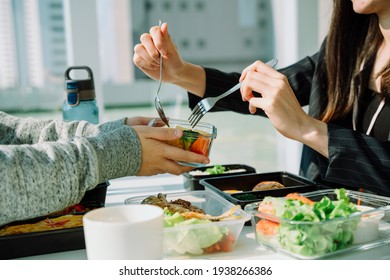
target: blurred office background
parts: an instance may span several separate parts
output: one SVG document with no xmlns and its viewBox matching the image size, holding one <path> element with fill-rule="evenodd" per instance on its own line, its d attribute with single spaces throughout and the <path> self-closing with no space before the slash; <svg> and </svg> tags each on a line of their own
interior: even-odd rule
<svg viewBox="0 0 390 280">
<path fill-rule="evenodd" d="M 31 116 L 41 118 L 62 118 L 61 109 L 64 96 L 63 86 L 64 72 L 70 65 L 89 65 L 93 71 L 101 122 L 134 115 L 157 116 L 152 102 L 158 85 L 134 67 L 132 60 L 134 45 L 139 42 L 139 36 L 161 20 L 168 23 L 170 32 L 183 58 L 193 63 L 229 71 L 240 71 L 255 60 L 268 60 L 276 56 L 279 60 L 278 67 L 286 66 L 305 56 L 315 53 L 327 32 L 332 6 L 332 0 L 0 0 L 0 110 L 20 116 Z M 283 170 L 297 173 L 300 159 L 300 145 L 279 135 L 266 119 L 250 116 L 244 116 L 229 112 L 207 114 L 204 120 L 213 123 L 218 129 L 218 136 L 211 155 L 212 163 L 241 163 L 253 166 L 260 172 Z M 185 92 L 175 86 L 163 84 L 161 97 L 169 117 L 185 119 L 190 115 Z"/>
</svg>

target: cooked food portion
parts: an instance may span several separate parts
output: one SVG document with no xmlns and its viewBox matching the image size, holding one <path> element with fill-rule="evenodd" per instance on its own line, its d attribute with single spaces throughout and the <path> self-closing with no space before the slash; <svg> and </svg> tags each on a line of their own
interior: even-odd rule
<svg viewBox="0 0 390 280">
<path fill-rule="evenodd" d="M 278 189 L 286 187 L 282 184 L 276 181 L 263 181 L 259 183 L 253 188 L 253 191 L 263 191 L 265 190 Z"/>
<path fill-rule="evenodd" d="M 17 224 L 13 223 L 0 228 L 0 236 L 11 235 L 16 234 L 36 232 L 47 231 L 69 228 L 78 227 L 83 225 L 82 220 L 83 214 L 89 211 L 95 207 L 87 207 L 82 204 L 75 204 L 64 209 L 56 212 L 51 213 L 45 216 L 40 218 L 34 219 L 35 222 L 21 222 Z"/>
<path fill-rule="evenodd" d="M 71 228 L 81 226 L 83 225 L 82 220 L 83 215 L 66 215 L 55 218 L 48 218 L 35 223 L 29 223 L 17 225 L 7 226 L 0 230 L 0 236 L 12 235 L 17 234 L 37 232 L 48 231 L 60 229 Z"/>
<path fill-rule="evenodd" d="M 166 199 L 166 195 L 161 193 L 160 193 L 156 196 L 150 196 L 144 199 L 141 203 L 142 204 L 149 204 L 158 206 L 163 209 L 167 208 L 169 212 L 176 213 L 176 212 L 180 213 L 187 212 L 195 212 L 205 214 L 203 210 L 191 204 L 191 202 L 180 199 L 175 200 L 170 202 Z"/>
<path fill-rule="evenodd" d="M 62 215 L 75 214 L 80 214 L 88 212 L 91 209 L 86 207 L 82 204 L 77 204 L 68 207 L 62 210 L 49 214 L 48 217 L 58 216 Z"/>
<path fill-rule="evenodd" d="M 170 201 L 167 200 L 165 194 L 160 193 L 156 196 L 150 196 L 144 199 L 140 204 L 149 204 L 158 206 L 164 209 L 164 210 L 173 214 L 178 213 L 185 219 L 191 219 L 193 218 L 201 220 L 218 221 L 229 219 L 236 219 L 240 217 L 233 214 L 240 208 L 239 204 L 233 207 L 224 213 L 220 215 L 216 216 L 212 216 L 208 214 L 206 214 L 203 210 L 198 207 L 191 204 L 191 202 L 182 199 L 178 199 Z"/>
</svg>

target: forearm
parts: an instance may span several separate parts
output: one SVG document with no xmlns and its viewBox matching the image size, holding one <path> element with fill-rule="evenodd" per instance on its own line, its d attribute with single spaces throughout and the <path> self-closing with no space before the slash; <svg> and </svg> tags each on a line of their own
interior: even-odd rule
<svg viewBox="0 0 390 280">
<path fill-rule="evenodd" d="M 119 127 L 125 125 L 125 120 L 123 119 L 102 124 L 98 126 L 84 121 L 72 122 L 64 122 L 60 120 L 40 120 L 32 118 L 20 118 L 9 115 L 3 112 L 0 112 L 0 144 L 16 144 L 14 145 L 23 144 L 32 144 L 49 141 L 69 140 L 76 136 L 88 137 L 89 136 L 96 136 Z"/>
<path fill-rule="evenodd" d="M 206 88 L 206 77 L 205 70 L 200 66 L 185 62 L 183 68 L 177 76 L 177 77 L 173 78 L 170 82 L 180 87 L 193 94 L 202 98 L 204 96 Z"/>
<path fill-rule="evenodd" d="M 328 131 L 327 124 L 323 122 L 313 118 L 309 117 L 306 124 L 302 126 L 299 133 L 297 134 L 299 138 L 296 140 L 306 145 L 319 153 L 326 158 L 328 158 Z"/>
<path fill-rule="evenodd" d="M 126 176 L 137 175 L 141 165 L 141 147 L 138 137 L 132 128 L 124 126 L 96 137 L 85 138 L 77 137 L 72 141 L 47 142 L 31 145 L 0 145 L 0 177 L 2 181 L 0 188 L 0 225 L 13 221 L 45 215 L 79 202 L 87 190 L 94 188 L 97 184 L 106 180 Z"/>
<path fill-rule="evenodd" d="M 98 183 L 98 170 L 97 166 L 98 159 L 91 146 L 84 138 L 70 143 L 56 142 L 31 145 L 14 145 L 0 146 L 0 171 L 2 182 L 0 189 L 0 225 L 13 221 L 31 218 L 48 214 L 55 211 L 60 210 L 72 204 L 79 202 L 86 190 L 90 189 Z"/>
</svg>

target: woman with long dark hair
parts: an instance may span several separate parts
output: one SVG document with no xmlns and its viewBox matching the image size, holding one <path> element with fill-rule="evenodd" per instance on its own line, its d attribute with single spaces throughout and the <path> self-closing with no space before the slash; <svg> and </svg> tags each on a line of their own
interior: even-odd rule
<svg viewBox="0 0 390 280">
<path fill-rule="evenodd" d="M 182 60 L 168 32 L 166 23 L 160 28 L 156 26 L 151 28 L 150 33 L 141 35 L 141 43 L 135 46 L 134 63 L 150 77 L 156 79 L 158 75 L 158 56 L 161 51 L 164 61 L 164 80 L 182 87 L 189 92 L 189 104 L 192 109 L 203 98 L 219 95 L 241 80 L 241 90 L 219 101 L 211 111 L 229 110 L 240 113 L 249 113 L 267 116 L 278 131 L 283 135 L 304 144 L 300 171 L 301 175 L 313 180 L 349 186 L 351 188 L 363 188 L 381 194 L 390 195 L 390 49 L 390 0 L 335 0 L 331 25 L 328 35 L 317 53 L 283 69 L 275 70 L 260 61 L 255 62 L 240 73 L 226 73 L 213 69 L 198 66 Z M 301 107 L 309 104 L 309 113 L 305 112 Z"/>
</svg>

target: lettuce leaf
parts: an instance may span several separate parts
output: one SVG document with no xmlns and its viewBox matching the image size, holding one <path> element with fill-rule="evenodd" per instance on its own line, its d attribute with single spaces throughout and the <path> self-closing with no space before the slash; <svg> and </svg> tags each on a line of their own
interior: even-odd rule
<svg viewBox="0 0 390 280">
<path fill-rule="evenodd" d="M 305 204 L 300 201 L 296 200 L 287 199 L 284 207 L 285 209 L 281 217 L 288 220 L 308 223 L 281 222 L 279 229 L 279 241 L 282 247 L 292 252 L 306 256 L 313 256 L 320 255 L 347 247 L 353 242 L 353 232 L 356 230 L 359 219 L 339 220 L 330 221 L 340 217 L 348 217 L 353 213 L 358 211 L 356 205 L 350 202 L 346 194 L 345 189 L 335 189 L 337 200 L 332 200 L 325 196 L 319 202 L 315 202 L 312 206 Z"/>
<path fill-rule="evenodd" d="M 227 233 L 227 229 L 216 226 L 209 220 L 202 220 L 193 218 L 185 220 L 179 213 L 170 213 L 168 210 L 164 209 L 165 216 L 164 221 L 164 227 L 177 228 L 177 230 L 166 232 L 164 236 L 164 247 L 167 254 L 185 254 L 187 253 L 195 255 L 199 255 L 203 253 L 203 249 L 208 247 L 220 241 Z M 184 226 L 200 224 L 208 224 L 211 223 L 210 226 L 198 228 L 180 230 L 179 228 Z"/>
</svg>

